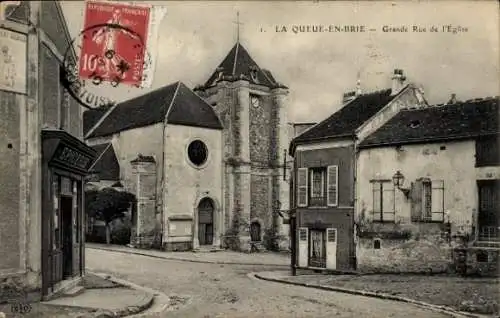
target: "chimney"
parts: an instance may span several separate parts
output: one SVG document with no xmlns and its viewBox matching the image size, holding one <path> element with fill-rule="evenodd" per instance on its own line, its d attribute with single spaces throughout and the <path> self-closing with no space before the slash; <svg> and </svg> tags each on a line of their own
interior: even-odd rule
<svg viewBox="0 0 500 318">
<path fill-rule="evenodd" d="M 358 77 L 356 88 L 356 96 L 362 95 L 360 94 L 362 93 L 361 86 L 361 82 L 359 78 Z"/>
<path fill-rule="evenodd" d="M 392 78 L 392 88 L 391 95 L 395 95 L 399 93 L 402 90 L 405 85 L 406 75 L 405 77 L 402 69 L 394 69 L 394 72 Z"/>
<path fill-rule="evenodd" d="M 456 94 L 454 93 L 452 93 L 450 99 L 447 104 L 453 104 L 457 103 L 457 101 Z"/>
<path fill-rule="evenodd" d="M 355 99 L 357 95 L 356 92 L 357 91 L 352 91 L 343 94 L 343 101 L 342 99 L 343 104 L 347 103 Z"/>
</svg>

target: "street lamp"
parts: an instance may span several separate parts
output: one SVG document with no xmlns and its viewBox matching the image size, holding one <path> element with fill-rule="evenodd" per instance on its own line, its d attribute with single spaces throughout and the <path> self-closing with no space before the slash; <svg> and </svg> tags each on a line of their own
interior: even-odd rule
<svg viewBox="0 0 500 318">
<path fill-rule="evenodd" d="M 404 183 L 405 179 L 404 175 L 398 170 L 394 175 L 392 178 L 394 186 L 395 187 L 402 191 L 404 195 L 408 198 L 410 190 L 410 189 L 403 188 Z"/>
</svg>

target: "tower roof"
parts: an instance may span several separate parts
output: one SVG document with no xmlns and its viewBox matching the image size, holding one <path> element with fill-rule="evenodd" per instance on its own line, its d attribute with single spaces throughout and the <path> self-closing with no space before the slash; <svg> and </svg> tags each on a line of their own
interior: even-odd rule
<svg viewBox="0 0 500 318">
<path fill-rule="evenodd" d="M 260 68 L 256 62 L 252 58 L 246 49 L 242 46 L 239 40 L 232 48 L 227 55 L 209 78 L 204 85 L 205 88 L 213 86 L 218 82 L 223 80 L 228 81 L 247 80 L 252 83 L 269 87 L 271 88 L 284 87 L 275 80 L 270 71 Z"/>
</svg>

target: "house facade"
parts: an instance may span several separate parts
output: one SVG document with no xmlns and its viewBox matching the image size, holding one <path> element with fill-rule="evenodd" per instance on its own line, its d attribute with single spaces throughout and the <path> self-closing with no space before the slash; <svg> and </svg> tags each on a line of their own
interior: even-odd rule
<svg viewBox="0 0 500 318">
<path fill-rule="evenodd" d="M 354 92 L 344 94 L 344 103 L 339 110 L 293 139 L 290 145 L 290 155 L 294 157 L 293 189 L 291 197 L 292 207 L 296 213 L 297 223 L 297 258 L 296 263 L 298 268 L 309 268 L 347 271 L 356 269 L 355 226 L 355 211 L 356 149 L 361 140 L 382 125 L 401 109 L 413 107 L 425 107 L 426 103 L 420 90 L 411 84 L 406 85 L 402 70 L 394 70 L 392 88 L 362 95 L 359 88 Z"/>
<path fill-rule="evenodd" d="M 359 268 L 366 271 L 391 271 L 434 272 L 446 270 L 450 260 L 450 249 L 453 238 L 457 236 L 466 237 L 469 245 L 479 250 L 487 246 L 484 256 L 470 255 L 468 262 L 491 262 L 498 257 L 500 216 L 499 209 L 499 157 L 498 98 L 486 98 L 429 107 L 424 109 L 402 110 L 385 124 L 362 141 L 358 147 L 357 161 L 356 204 L 356 217 L 358 224 L 357 260 Z"/>
<path fill-rule="evenodd" d="M 83 142 L 82 127 L 82 110 L 80 104 L 70 96 L 64 85 L 64 75 L 60 67 L 63 57 L 71 41 L 59 3 L 55 1 L 45 2 L 20 1 L 16 4 L 2 3 L 2 11 L 5 15 L 0 31 L 2 52 L 0 64 L 2 77 L 0 81 L 0 133 L 3 137 L 5 150 L 1 152 L 0 177 L 3 189 L 0 194 L 0 209 L 3 219 L 0 230 L 0 301 L 30 301 L 50 297 L 77 284 L 84 274 L 85 265 L 84 254 L 83 217 L 84 213 L 83 196 L 84 179 L 95 159 L 96 152 Z"/>
</svg>

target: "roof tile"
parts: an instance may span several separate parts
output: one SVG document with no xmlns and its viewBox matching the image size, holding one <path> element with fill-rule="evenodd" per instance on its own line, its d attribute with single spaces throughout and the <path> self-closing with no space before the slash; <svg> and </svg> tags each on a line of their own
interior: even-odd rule
<svg viewBox="0 0 500 318">
<path fill-rule="evenodd" d="M 222 129 L 222 125 L 213 108 L 209 105 L 185 85 L 179 81 L 141 96 L 128 100 L 117 105 L 113 109 L 102 122 L 87 138 L 108 136 L 125 130 L 152 125 L 163 121 L 171 106 L 173 106 L 167 121 L 171 123 L 216 129 Z"/>
<path fill-rule="evenodd" d="M 371 147 L 387 145 L 447 140 L 451 139 L 474 138 L 481 135 L 498 134 L 499 132 L 498 120 L 499 114 L 499 98 L 478 99 L 475 99 L 464 102 L 459 102 L 442 106 L 438 105 L 416 110 L 402 110 L 392 118 L 388 122 L 366 138 L 360 145 L 360 147 Z"/>
</svg>

